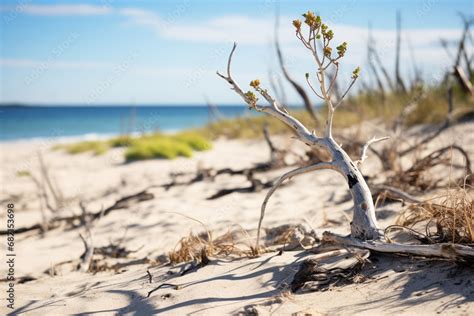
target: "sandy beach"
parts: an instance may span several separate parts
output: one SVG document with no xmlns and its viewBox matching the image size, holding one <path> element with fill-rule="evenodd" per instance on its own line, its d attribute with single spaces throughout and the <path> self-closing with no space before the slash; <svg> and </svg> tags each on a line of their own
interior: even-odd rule
<svg viewBox="0 0 474 316">
<path fill-rule="evenodd" d="M 163 313 L 174 315 L 192 314 L 205 315 L 236 314 L 355 315 L 401 314 L 406 315 L 442 314 L 469 315 L 474 308 L 474 287 L 471 268 L 457 266 L 449 261 L 420 260 L 405 256 L 375 255 L 364 267 L 364 275 L 359 281 L 332 287 L 325 291 L 289 295 L 288 286 L 302 261 L 312 253 L 301 249 L 279 253 L 274 251 L 255 258 L 225 256 L 211 258 L 207 265 L 181 275 L 187 264 L 169 265 L 167 256 L 182 238 L 193 232 L 197 234 L 203 232 L 202 221 L 215 237 L 230 231 L 247 231 L 249 235 L 240 233 L 238 242 L 244 247 L 253 245 L 261 204 L 267 190 L 251 193 L 234 193 L 212 200 L 206 199 L 222 188 L 245 187 L 249 183 L 244 176 L 221 175 L 214 180 L 164 188 L 159 186 L 170 182 L 172 173 L 183 173 L 182 179 L 191 178 L 199 168 L 244 168 L 269 159 L 269 151 L 263 140 L 231 140 L 219 139 L 213 143 L 213 150 L 197 153 L 191 158 L 124 163 L 123 149 L 113 149 L 100 156 L 89 154 L 70 155 L 59 150 L 52 150 L 54 141 L 1 143 L 2 179 L 1 204 L 14 203 L 16 228 L 26 227 L 43 221 L 37 189 L 31 178 L 18 176 L 18 171 L 27 170 L 34 175 L 40 170 L 38 151 L 66 202 L 57 216 L 69 216 L 81 213 L 80 201 L 87 212 L 97 212 L 112 205 L 120 198 L 146 190 L 153 195 L 149 199 L 132 203 L 107 214 L 94 222 L 91 230 L 94 247 L 118 244 L 130 252 L 125 258 L 101 258 L 97 263 L 107 268 L 95 273 L 78 272 L 76 268 L 85 249 L 79 234 L 85 234 L 83 225 L 57 227 L 40 235 L 36 230 L 15 236 L 15 276 L 19 281 L 15 288 L 15 312 L 30 315 L 88 314 L 109 315 L 144 315 Z M 326 230 L 343 234 L 349 233 L 352 201 L 347 199 L 347 185 L 342 177 L 330 171 L 319 171 L 293 179 L 277 191 L 272 199 L 263 225 L 266 229 L 288 224 L 300 224 L 311 227 L 319 237 Z M 427 150 L 454 143 L 466 149 L 470 157 L 474 159 L 474 123 L 463 123 L 451 127 L 428 146 Z M 390 203 L 376 210 L 381 227 L 392 225 L 403 207 L 401 203 Z M 285 136 L 277 136 L 274 141 L 282 148 L 292 148 L 294 152 L 302 151 L 305 146 Z M 366 175 L 371 176 L 379 163 L 374 157 L 370 157 L 361 170 Z M 284 168 L 257 175 L 263 180 L 276 178 L 289 168 Z M 435 169 L 447 178 L 452 172 L 449 168 Z M 148 292 L 165 283 L 148 297 Z M 2 211 L 2 224 L 7 219 Z"/>
<path fill-rule="evenodd" d="M 1 315 L 293 315 L 439 315 L 474 316 L 474 34 L 473 0 L 407 1 L 295 1 L 73 1 L 33 1 L 3 0 L 0 5 L 0 163 Z"/>
</svg>

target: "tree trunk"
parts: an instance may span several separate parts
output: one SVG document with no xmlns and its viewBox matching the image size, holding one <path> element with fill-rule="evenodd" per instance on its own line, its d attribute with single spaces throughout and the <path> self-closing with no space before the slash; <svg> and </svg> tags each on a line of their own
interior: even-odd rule
<svg viewBox="0 0 474 316">
<path fill-rule="evenodd" d="M 375 208 L 370 190 L 363 176 L 347 153 L 331 138 L 326 138 L 327 147 L 330 151 L 337 168 L 337 171 L 343 175 L 347 182 L 354 204 L 354 209 L 353 218 L 351 224 L 351 236 L 365 240 L 379 239 L 380 235 L 375 214 Z"/>
</svg>

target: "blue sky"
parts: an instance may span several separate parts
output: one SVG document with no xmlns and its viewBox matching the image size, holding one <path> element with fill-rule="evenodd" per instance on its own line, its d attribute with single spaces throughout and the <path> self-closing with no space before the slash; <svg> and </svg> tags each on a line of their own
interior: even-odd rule
<svg viewBox="0 0 474 316">
<path fill-rule="evenodd" d="M 336 33 L 335 41 L 349 41 L 349 48 L 340 76 L 342 84 L 346 83 L 353 67 L 366 64 L 365 51 L 369 21 L 381 55 L 389 70 L 393 68 L 395 15 L 397 8 L 402 12 L 403 23 L 402 63 L 404 74 L 411 77 L 413 58 L 429 82 L 435 82 L 450 63 L 449 57 L 439 44 L 440 37 L 454 42 L 460 35 L 461 23 L 457 13 L 473 14 L 473 1 L 466 0 L 372 1 L 353 0 L 341 1 L 282 1 L 272 0 L 250 1 L 126 1 L 110 0 L 88 1 L 2 1 L 0 5 L 1 28 L 0 41 L 0 102 L 18 102 L 36 104 L 202 104 L 205 97 L 218 104 L 234 104 L 240 101 L 215 74 L 216 69 L 223 69 L 233 40 L 239 43 L 234 62 L 234 76 L 243 85 L 252 79 L 259 78 L 267 87 L 269 75 L 279 77 L 279 73 L 272 44 L 275 9 L 279 7 L 281 24 L 279 35 L 289 68 L 295 78 L 304 81 L 304 73 L 314 69 L 309 56 L 294 37 L 291 21 L 309 9 L 321 14 Z M 300 102 L 290 88 L 286 87 L 289 102 Z M 414 56 L 410 55 L 409 46 L 413 47 Z"/>
</svg>

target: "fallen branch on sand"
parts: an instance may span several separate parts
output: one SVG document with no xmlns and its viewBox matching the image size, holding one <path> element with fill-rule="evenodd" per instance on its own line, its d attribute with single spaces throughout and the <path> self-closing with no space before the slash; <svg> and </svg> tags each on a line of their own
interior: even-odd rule
<svg viewBox="0 0 474 316">
<path fill-rule="evenodd" d="M 207 200 L 211 200 L 216 199 L 229 194 L 237 192 L 240 193 L 250 193 L 259 192 L 264 189 L 272 187 L 274 185 L 274 181 L 270 180 L 271 181 L 263 181 L 259 179 L 255 178 L 253 172 L 249 172 L 246 176 L 248 181 L 250 182 L 250 186 L 244 187 L 240 187 L 228 189 L 222 189 L 218 191 L 214 194 L 208 197 Z"/>
<path fill-rule="evenodd" d="M 86 219 L 86 221 L 93 221 L 98 219 L 102 216 L 106 216 L 115 210 L 127 208 L 132 204 L 141 202 L 153 199 L 155 196 L 146 189 L 137 193 L 123 197 L 118 200 L 113 204 L 105 209 L 103 209 L 94 213 L 80 214 L 70 216 L 62 217 L 57 217 L 50 220 L 47 226 L 47 230 L 51 230 L 60 227 L 63 223 L 73 227 L 79 225 L 76 223 L 83 224 Z M 36 230 L 43 231 L 45 227 L 41 224 L 37 224 L 27 227 L 21 227 L 15 229 L 15 234 L 19 234 L 27 232 Z M 0 235 L 5 235 L 9 232 L 5 230 L 1 230 Z"/>
<path fill-rule="evenodd" d="M 354 277 L 368 259 L 370 252 L 364 249 L 351 250 L 345 249 L 337 249 L 312 256 L 308 259 L 304 260 L 299 270 L 295 275 L 291 284 L 291 289 L 294 293 L 299 290 L 308 290 L 312 291 L 325 289 L 332 285 L 337 283 L 348 282 Z M 325 259 L 332 259 L 332 262 L 325 263 L 321 262 Z"/>
<path fill-rule="evenodd" d="M 474 247 L 451 243 L 443 243 L 426 245 L 408 244 L 388 243 L 382 240 L 368 240 L 364 241 L 356 238 L 340 236 L 326 231 L 323 235 L 323 243 L 328 244 L 336 244 L 337 246 L 352 247 L 371 250 L 382 253 L 388 253 L 406 255 L 410 255 L 422 257 L 437 257 L 457 261 L 474 262 Z"/>
</svg>

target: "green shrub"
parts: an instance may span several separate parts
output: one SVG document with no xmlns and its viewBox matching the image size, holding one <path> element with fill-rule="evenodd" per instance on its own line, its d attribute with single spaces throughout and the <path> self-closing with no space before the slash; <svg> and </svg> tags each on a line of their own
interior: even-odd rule
<svg viewBox="0 0 474 316">
<path fill-rule="evenodd" d="M 157 158 L 173 159 L 179 156 L 186 157 L 192 157 L 192 148 L 187 144 L 169 137 L 162 137 L 160 138 L 156 138 L 144 139 L 136 142 L 126 151 L 125 156 L 126 161 L 132 161 Z"/>
<path fill-rule="evenodd" d="M 178 141 L 182 142 L 190 146 L 193 150 L 200 151 L 208 150 L 212 148 L 212 144 L 206 140 L 206 138 L 196 132 L 192 132 L 190 131 L 188 132 L 184 132 L 174 135 L 173 138 L 174 139 Z"/>
<path fill-rule="evenodd" d="M 122 135 L 113 138 L 108 141 L 109 145 L 112 147 L 126 147 L 131 146 L 134 140 L 131 136 L 127 135 Z"/>
<path fill-rule="evenodd" d="M 85 141 L 73 144 L 66 144 L 54 145 L 53 150 L 62 149 L 71 154 L 75 154 L 92 151 L 97 155 L 103 154 L 109 149 L 115 147 L 128 147 L 125 156 L 126 161 L 160 158 L 173 159 L 179 156 L 184 157 L 192 157 L 192 150 L 201 151 L 210 149 L 212 146 L 203 134 L 195 131 L 186 131 L 174 135 L 170 135 L 159 133 L 141 136 L 136 138 L 126 135 L 115 137 L 106 141 Z"/>
<path fill-rule="evenodd" d="M 27 177 L 31 176 L 31 175 L 30 171 L 26 170 L 18 170 L 16 174 L 17 174 L 18 177 Z"/>
</svg>

